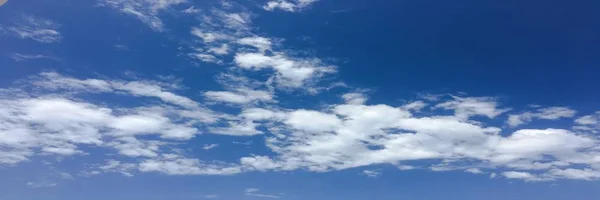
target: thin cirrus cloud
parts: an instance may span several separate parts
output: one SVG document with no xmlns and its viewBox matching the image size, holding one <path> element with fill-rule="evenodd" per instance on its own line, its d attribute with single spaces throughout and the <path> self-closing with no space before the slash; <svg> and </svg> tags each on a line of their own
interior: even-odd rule
<svg viewBox="0 0 600 200">
<path fill-rule="evenodd" d="M 60 25 L 52 20 L 38 17 L 31 15 L 21 15 L 20 17 L 14 20 L 13 24 L 6 27 L 0 27 L 0 31 L 6 34 L 10 34 L 22 39 L 27 39 L 42 43 L 59 43 L 62 39 L 62 35 L 59 30 Z"/>
</svg>

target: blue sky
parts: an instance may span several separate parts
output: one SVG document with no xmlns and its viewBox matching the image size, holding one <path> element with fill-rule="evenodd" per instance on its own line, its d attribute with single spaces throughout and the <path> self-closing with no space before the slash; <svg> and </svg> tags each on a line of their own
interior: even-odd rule
<svg viewBox="0 0 600 200">
<path fill-rule="evenodd" d="M 142 199 L 153 200 L 176 199 L 328 199 L 518 199 L 597 199 L 600 176 L 600 78 L 599 2 L 495 1 L 430 1 L 248 0 L 232 1 L 210 0 L 84 0 L 80 1 L 10 0 L 0 7 L 0 191 L 1 200 L 50 199 Z"/>
</svg>

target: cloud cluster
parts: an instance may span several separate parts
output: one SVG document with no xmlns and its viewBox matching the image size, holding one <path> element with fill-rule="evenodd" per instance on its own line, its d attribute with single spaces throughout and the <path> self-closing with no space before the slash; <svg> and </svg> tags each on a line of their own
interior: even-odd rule
<svg viewBox="0 0 600 200">
<path fill-rule="evenodd" d="M 470 173 L 530 181 L 546 181 L 559 179 L 600 180 L 600 147 L 598 138 L 590 133 L 599 130 L 599 113 L 577 117 L 572 128 L 553 126 L 505 131 L 500 127 L 507 122 L 513 128 L 537 119 L 552 120 L 575 117 L 575 111 L 565 107 L 552 107 L 516 114 L 493 97 L 471 97 L 464 95 L 428 95 L 419 100 L 408 99 L 405 104 L 370 104 L 368 94 L 356 89 L 338 94 L 339 99 L 328 99 L 318 108 L 285 104 L 280 96 L 289 95 L 310 96 L 325 88 L 325 76 L 336 72 L 336 68 L 317 58 L 285 48 L 281 39 L 258 33 L 252 24 L 252 15 L 247 9 L 231 2 L 221 7 L 201 11 L 192 7 L 182 12 L 199 17 L 201 24 L 189 28 L 186 36 L 194 37 L 186 54 L 195 59 L 228 67 L 216 79 L 222 88 L 209 91 L 199 91 L 198 100 L 177 93 L 179 86 L 153 80 L 128 80 L 70 77 L 55 73 L 43 73 L 21 82 L 17 87 L 0 89 L 0 160 L 1 165 L 15 165 L 38 156 L 86 156 L 91 148 L 97 149 L 104 163 L 96 165 L 85 174 L 118 173 L 128 176 L 146 172 L 173 175 L 225 175 L 255 171 L 286 171 L 303 170 L 321 172 L 384 164 L 395 165 L 400 171 L 417 169 L 439 171 L 458 170 Z M 191 141 L 196 135 L 204 133 L 242 137 L 261 137 L 270 153 L 245 155 L 234 161 L 205 161 L 177 146 L 196 147 L 208 150 L 220 144 L 200 146 Z M 158 14 L 185 0 L 100 0 L 102 5 L 133 15 L 157 31 L 164 31 L 164 25 Z M 56 42 L 60 34 L 50 31 L 35 31 L 41 26 L 55 27 L 54 22 L 34 20 L 14 33 L 41 42 Z M 278 0 L 268 2 L 264 9 L 297 11 L 316 1 L 312 0 Z M 275 198 L 280 196 L 259 193 L 251 188 L 244 193 L 249 196 Z M 372 177 L 382 175 L 379 171 L 366 169 L 362 174 Z"/>
</svg>

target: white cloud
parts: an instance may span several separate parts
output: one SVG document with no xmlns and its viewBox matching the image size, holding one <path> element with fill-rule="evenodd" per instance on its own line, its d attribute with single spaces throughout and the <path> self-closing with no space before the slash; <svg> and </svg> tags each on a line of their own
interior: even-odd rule
<svg viewBox="0 0 600 200">
<path fill-rule="evenodd" d="M 191 34 L 201 39 L 206 43 L 210 43 L 223 40 L 227 40 L 231 37 L 227 35 L 222 33 L 214 32 L 205 32 L 200 29 L 200 28 L 195 27 L 191 29 Z"/>
<path fill-rule="evenodd" d="M 472 116 L 485 116 L 489 118 L 494 118 L 499 115 L 509 110 L 510 109 L 498 109 L 498 104 L 495 98 L 479 97 L 478 98 L 470 97 L 465 98 L 461 97 L 453 96 L 453 100 L 438 104 L 434 107 L 446 109 L 454 110 L 456 116 L 463 119 L 467 119 Z"/>
<path fill-rule="evenodd" d="M 237 42 L 242 45 L 245 45 L 254 47 L 261 51 L 263 51 L 271 49 L 272 43 L 270 39 L 262 37 L 255 36 L 253 37 L 247 37 L 239 39 Z"/>
<path fill-rule="evenodd" d="M 54 155 L 63 156 L 82 155 L 86 153 L 78 146 L 87 145 L 112 148 L 122 155 L 132 157 L 155 157 L 160 154 L 159 148 L 164 142 L 136 139 L 137 135 L 158 135 L 161 139 L 174 140 L 188 140 L 200 132 L 197 128 L 197 123 L 214 123 L 218 117 L 211 111 L 203 108 L 196 102 L 188 98 L 167 91 L 161 86 L 137 81 L 129 82 L 111 80 L 87 79 L 78 79 L 67 77 L 54 73 L 43 73 L 39 77 L 32 79 L 33 86 L 51 93 L 38 94 L 34 93 L 26 94 L 19 90 L 3 90 L 0 96 L 0 102 L 4 105 L 0 110 L 0 148 L 8 150 L 0 153 L 0 163 L 9 164 L 14 164 L 27 160 L 32 155 Z M 165 103 L 154 106 L 127 108 L 109 107 L 105 105 L 97 105 L 71 96 L 79 92 L 84 93 L 110 93 L 134 97 L 151 97 L 161 100 Z M 68 95 L 59 95 L 61 91 Z"/>
<path fill-rule="evenodd" d="M 515 127 L 520 125 L 528 123 L 535 119 L 557 120 L 561 118 L 569 118 L 573 117 L 576 113 L 576 111 L 565 107 L 551 107 L 547 108 L 540 108 L 533 112 L 527 112 L 519 114 L 514 114 L 510 115 L 507 122 L 511 127 Z"/>
<path fill-rule="evenodd" d="M 208 52 L 213 53 L 219 55 L 225 55 L 229 53 L 229 46 L 227 44 L 223 44 L 219 47 L 213 47 L 208 50 Z"/>
<path fill-rule="evenodd" d="M 154 30 L 160 32 L 165 30 L 164 23 L 159 17 L 159 12 L 168 9 L 172 6 L 187 2 L 187 0 L 99 0 L 99 5 L 113 8 L 118 10 L 121 12 L 132 15 L 134 16 Z"/>
<path fill-rule="evenodd" d="M 415 102 L 411 102 L 402 106 L 404 110 L 405 109 L 408 110 L 419 111 L 426 107 L 428 104 L 422 101 L 413 101 Z"/>
<path fill-rule="evenodd" d="M 209 91 L 204 93 L 205 97 L 213 101 L 229 103 L 236 104 L 245 104 L 261 102 L 270 102 L 274 101 L 272 93 L 266 91 L 254 90 L 246 88 L 240 88 L 235 91 Z"/>
<path fill-rule="evenodd" d="M 38 188 L 53 187 L 57 186 L 57 183 L 51 182 L 43 181 L 41 182 L 27 182 L 27 186 L 34 188 Z"/>
<path fill-rule="evenodd" d="M 23 54 L 15 53 L 16 54 L 12 54 L 11 58 L 18 62 L 23 61 L 28 61 L 40 59 L 46 59 L 58 61 L 59 59 L 55 57 L 39 54 L 31 55 L 27 54 Z"/>
<path fill-rule="evenodd" d="M 505 172 L 501 174 L 508 179 L 520 179 L 526 181 L 544 181 L 545 179 L 538 176 L 537 175 L 526 172 L 511 171 L 507 171 L 509 172 Z"/>
<path fill-rule="evenodd" d="M 56 43 L 61 41 L 62 36 L 58 29 L 60 25 L 52 20 L 39 18 L 34 16 L 28 15 L 23 15 L 20 20 L 17 20 L 17 23 L 13 25 L 6 28 L 0 27 L 0 31 L 7 33 L 12 34 L 22 39 L 30 39 L 42 43 Z"/>
<path fill-rule="evenodd" d="M 202 149 L 207 150 L 209 150 L 215 148 L 219 146 L 219 144 L 206 144 L 208 145 L 204 145 L 202 148 Z"/>
<path fill-rule="evenodd" d="M 193 6 L 192 6 L 188 8 L 183 11 L 183 13 L 189 14 L 193 14 L 198 13 L 202 10 L 198 9 L 197 9 Z"/>
<path fill-rule="evenodd" d="M 142 172 L 157 172 L 164 173 L 170 175 L 228 175 L 240 173 L 242 172 L 240 167 L 236 166 L 232 166 L 216 164 L 204 163 L 197 159 L 189 158 L 182 157 L 178 155 L 168 154 L 163 154 L 163 156 L 159 158 L 156 158 L 143 161 L 139 164 L 139 170 Z"/>
<path fill-rule="evenodd" d="M 401 165 L 397 167 L 398 169 L 403 171 L 416 169 L 416 167 L 408 165 Z"/>
<path fill-rule="evenodd" d="M 258 71 L 267 68 L 273 69 L 276 73 L 274 77 L 276 82 L 283 87 L 297 88 L 304 85 L 311 79 L 322 76 L 327 73 L 331 73 L 335 72 L 335 68 L 331 66 L 326 66 L 322 64 L 320 60 L 314 59 L 303 59 L 295 60 L 284 55 L 278 54 L 270 56 L 260 53 L 239 53 L 235 55 L 235 62 L 240 68 L 245 69 Z"/>
<path fill-rule="evenodd" d="M 481 169 L 475 168 L 470 168 L 468 169 L 467 169 L 464 171 L 470 173 L 475 174 L 483 174 L 483 171 L 479 170 Z"/>
<path fill-rule="evenodd" d="M 273 11 L 271 10 L 279 9 L 285 11 L 292 12 L 296 12 L 301 10 L 313 3 L 317 2 L 319 0 L 271 0 L 262 7 L 266 10 Z"/>
<path fill-rule="evenodd" d="M 365 94 L 359 93 L 347 93 L 343 95 L 342 96 L 342 97 L 347 104 L 356 104 L 358 105 L 365 104 L 368 99 L 368 98 Z"/>
<path fill-rule="evenodd" d="M 373 178 L 375 177 L 379 177 L 381 174 L 381 172 L 373 170 L 363 170 L 361 173 L 362 175 Z"/>
<path fill-rule="evenodd" d="M 260 190 L 256 188 L 248 188 L 246 189 L 245 190 L 245 195 L 247 196 L 251 196 L 265 198 L 278 198 L 280 197 L 276 195 L 262 194 L 258 193 Z"/>
<path fill-rule="evenodd" d="M 224 61 L 219 60 L 218 58 L 214 56 L 209 54 L 199 53 L 194 53 L 196 54 L 191 54 L 192 57 L 200 60 L 204 62 L 211 63 L 215 63 L 220 64 Z"/>
<path fill-rule="evenodd" d="M 574 126 L 574 129 L 580 131 L 596 133 L 600 130 L 600 111 L 598 111 L 593 114 L 589 115 L 586 115 L 576 119 L 575 122 L 576 126 Z"/>
<path fill-rule="evenodd" d="M 205 195 L 202 197 L 209 199 L 216 199 L 220 197 L 221 196 L 217 195 L 212 194 L 210 195 Z"/>
</svg>

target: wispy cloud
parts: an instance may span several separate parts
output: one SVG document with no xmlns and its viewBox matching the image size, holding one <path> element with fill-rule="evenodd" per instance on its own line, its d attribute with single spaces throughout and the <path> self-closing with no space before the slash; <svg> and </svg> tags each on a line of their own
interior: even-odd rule
<svg viewBox="0 0 600 200">
<path fill-rule="evenodd" d="M 261 190 L 254 188 L 247 188 L 245 191 L 245 195 L 247 196 L 251 196 L 265 198 L 280 198 L 280 196 L 276 195 L 265 194 L 257 193 Z"/>
<path fill-rule="evenodd" d="M 27 61 L 41 59 L 47 59 L 52 60 L 59 61 L 59 59 L 55 57 L 46 55 L 38 54 L 24 54 L 14 53 L 16 54 L 12 54 L 11 57 L 12 59 L 18 62 L 23 61 Z"/>
<path fill-rule="evenodd" d="M 62 36 L 58 29 L 60 25 L 52 20 L 40 18 L 30 15 L 22 15 L 20 18 L 15 20 L 12 25 L 0 29 L 0 31 L 14 35 L 22 39 L 30 39 L 42 43 L 56 43 L 61 41 Z"/>
<path fill-rule="evenodd" d="M 319 0 L 270 0 L 262 7 L 266 10 L 272 11 L 277 9 L 290 12 L 298 12 L 312 4 L 318 1 Z"/>
</svg>

